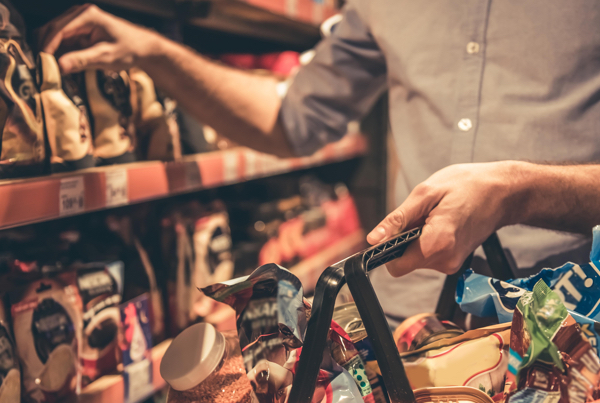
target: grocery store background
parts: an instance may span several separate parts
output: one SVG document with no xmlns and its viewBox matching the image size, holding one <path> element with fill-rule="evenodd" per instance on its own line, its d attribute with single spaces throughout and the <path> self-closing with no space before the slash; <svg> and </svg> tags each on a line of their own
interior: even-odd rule
<svg viewBox="0 0 600 403">
<path fill-rule="evenodd" d="M 234 311 L 205 298 L 195 288 L 248 274 L 262 263 L 275 262 L 293 271 L 303 283 L 305 294 L 310 296 L 321 270 L 365 246 L 365 231 L 375 226 L 391 206 L 387 195 L 394 193 L 387 186 L 396 182 L 390 173 L 400 171 L 389 145 L 385 94 L 363 121 L 349 125 L 348 136 L 307 158 L 281 159 L 236 146 L 200 122 L 196 122 L 176 107 L 168 111 L 167 103 L 160 99 L 166 116 L 176 123 L 179 137 L 171 146 L 178 151 L 166 157 L 137 153 L 137 161 L 57 174 L 45 171 L 40 175 L 0 180 L 0 268 L 6 287 L 25 288 L 48 279 L 69 285 L 69 275 L 79 276 L 79 293 L 85 294 L 84 276 L 98 272 L 112 272 L 116 307 L 134 300 L 138 310 L 146 310 L 150 318 L 151 340 L 147 343 L 150 389 L 127 390 L 119 371 L 124 371 L 122 364 L 93 365 L 81 358 L 84 373 L 79 383 L 83 400 L 120 402 L 129 394 L 131 402 L 163 396 L 165 384 L 159 373 L 159 361 L 174 336 L 194 322 L 206 321 L 221 329 L 235 329 Z M 93 2 L 110 13 L 151 28 L 222 63 L 259 74 L 271 74 L 286 82 L 322 37 L 320 24 L 339 10 L 338 0 L 104 0 Z M 35 30 L 80 1 L 17 0 L 13 2 L 26 22 L 29 42 L 34 43 Z M 27 292 L 12 300 L 6 288 L 3 300 L 6 311 L 26 300 Z M 15 337 L 20 344 L 19 330 L 15 329 Z M 89 281 L 103 282 L 98 276 Z"/>
</svg>

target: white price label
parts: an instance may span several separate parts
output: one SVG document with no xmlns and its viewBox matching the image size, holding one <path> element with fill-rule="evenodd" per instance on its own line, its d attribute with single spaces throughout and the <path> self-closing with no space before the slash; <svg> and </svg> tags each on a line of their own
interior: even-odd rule
<svg viewBox="0 0 600 403">
<path fill-rule="evenodd" d="M 111 206 L 123 205 L 128 203 L 128 182 L 127 171 L 122 169 L 117 170 L 112 170 L 105 173 L 106 183 L 106 206 L 110 207 Z"/>
<path fill-rule="evenodd" d="M 59 200 L 59 214 L 62 216 L 80 213 L 84 211 L 85 203 L 84 199 L 85 197 L 83 177 L 79 176 L 79 177 L 68 178 L 62 179 L 60 183 Z"/>
<path fill-rule="evenodd" d="M 134 402 L 139 401 L 151 394 L 153 390 L 152 375 L 152 368 L 150 360 L 144 359 L 140 361 L 129 365 L 124 369 L 127 375 L 126 379 L 128 383 L 126 390 L 127 390 L 127 394 L 125 398 L 127 402 Z"/>
</svg>

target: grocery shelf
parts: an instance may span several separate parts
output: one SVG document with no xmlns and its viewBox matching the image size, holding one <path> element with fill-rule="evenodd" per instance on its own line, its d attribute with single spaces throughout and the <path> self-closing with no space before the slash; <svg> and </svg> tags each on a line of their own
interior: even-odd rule
<svg viewBox="0 0 600 403">
<path fill-rule="evenodd" d="M 101 377 L 84 388 L 78 398 L 78 401 L 88 403 L 102 403 L 107 402 L 116 403 L 124 401 L 124 382 L 121 374 L 113 374 Z M 153 394 L 166 386 L 166 383 L 160 375 L 160 363 L 164 355 L 172 340 L 168 339 L 155 346 L 152 350 L 153 380 Z"/>
<path fill-rule="evenodd" d="M 259 178 L 350 159 L 364 154 L 367 148 L 366 139 L 360 135 L 348 135 L 339 142 L 330 144 L 312 156 L 299 158 L 281 159 L 240 147 L 227 150 L 189 156 L 180 161 L 163 163 L 158 161 L 142 162 L 89 169 L 70 173 L 7 181 L 0 181 L 0 229 L 49 220 L 56 218 L 167 197 L 173 195 L 247 181 L 251 179 Z"/>
<path fill-rule="evenodd" d="M 178 1 L 166 0 L 94 0 L 95 4 L 117 7 L 123 9 L 169 19 L 178 19 L 187 25 L 278 42 L 305 48 L 312 47 L 320 38 L 318 26 L 323 20 L 336 12 L 334 7 L 308 0 L 287 1 L 283 0 L 182 0 Z"/>
<path fill-rule="evenodd" d="M 304 293 L 307 294 L 313 292 L 319 277 L 324 270 L 330 265 L 344 259 L 361 250 L 365 247 L 366 237 L 363 230 L 359 230 L 346 236 L 322 251 L 311 257 L 306 259 L 290 268 L 290 271 L 296 275 L 300 280 L 303 286 Z"/>
</svg>

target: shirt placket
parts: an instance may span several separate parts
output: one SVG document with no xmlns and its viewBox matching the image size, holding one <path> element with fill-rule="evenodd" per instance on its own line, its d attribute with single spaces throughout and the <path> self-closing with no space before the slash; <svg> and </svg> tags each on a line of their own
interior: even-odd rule
<svg viewBox="0 0 600 403">
<path fill-rule="evenodd" d="M 488 16 L 491 0 L 478 1 L 471 1 L 466 9 L 467 15 L 464 22 L 465 43 L 463 49 L 463 57 L 459 73 L 458 84 L 458 97 L 455 117 L 451 155 L 451 164 L 473 162 L 473 152 L 479 119 L 479 108 L 481 87 L 485 60 L 485 40 Z"/>
</svg>

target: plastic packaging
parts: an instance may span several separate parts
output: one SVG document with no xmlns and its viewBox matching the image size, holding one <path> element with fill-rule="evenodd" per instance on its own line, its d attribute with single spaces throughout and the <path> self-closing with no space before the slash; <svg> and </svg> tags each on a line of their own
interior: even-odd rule
<svg viewBox="0 0 600 403">
<path fill-rule="evenodd" d="M 11 307 L 13 327 L 18 354 L 21 360 L 23 376 L 23 396 L 26 401 L 37 402 L 53 401 L 75 393 L 79 384 L 78 346 L 81 339 L 82 320 L 81 315 L 81 303 L 78 292 L 72 281 L 68 281 L 63 278 L 45 279 L 32 282 L 11 296 L 13 303 Z"/>
<path fill-rule="evenodd" d="M 581 266 L 573 263 L 567 263 L 557 269 L 544 269 L 539 273 L 528 278 L 503 281 L 477 274 L 469 269 L 459 281 L 456 292 L 456 300 L 463 311 L 481 317 L 488 317 L 497 316 L 500 323 L 512 322 L 515 308 L 520 298 L 528 292 L 532 291 L 535 284 L 542 280 L 557 294 L 567 309 L 569 313 L 582 328 L 584 337 L 589 341 L 595 352 L 599 354 L 597 347 L 600 341 L 600 325 L 598 321 L 600 317 L 600 306 L 597 302 L 600 295 L 600 274 L 596 271 L 600 264 L 600 227 L 596 226 L 593 231 L 593 242 L 590 257 L 590 263 Z"/>
<path fill-rule="evenodd" d="M 400 353 L 416 350 L 420 348 L 443 338 L 448 338 L 457 336 L 465 332 L 460 327 L 450 321 L 440 320 L 435 314 L 429 313 L 423 313 L 409 318 L 404 321 L 398 326 L 394 332 L 394 339 Z"/>
<path fill-rule="evenodd" d="M 289 395 L 301 353 L 310 307 L 304 299 L 302 286 L 298 278 L 287 270 L 275 264 L 267 264 L 256 269 L 251 275 L 204 288 L 202 292 L 218 301 L 226 303 L 236 309 L 238 330 L 243 359 L 247 373 L 259 402 L 283 401 Z M 319 402 L 327 396 L 327 402 L 344 401 L 350 403 L 364 402 L 360 392 L 352 376 L 333 359 L 329 349 L 325 349 L 320 365 L 319 377 L 312 402 Z"/>
<path fill-rule="evenodd" d="M 21 374 L 18 359 L 14 342 L 10 332 L 9 325 L 6 319 L 6 314 L 4 304 L 0 301 L 0 403 L 16 403 L 20 402 L 21 394 Z"/>
<path fill-rule="evenodd" d="M 82 371 L 82 383 L 85 385 L 101 376 L 114 370 L 121 358 L 120 349 L 118 344 L 121 325 L 121 320 L 119 308 L 123 290 L 123 275 L 124 267 L 122 262 L 118 261 L 108 264 L 91 264 L 80 267 L 77 271 L 77 285 L 83 305 L 83 321 L 82 342 L 80 354 L 80 359 Z"/>
<path fill-rule="evenodd" d="M 373 399 L 377 403 L 388 403 L 387 392 L 382 378 L 377 372 L 377 364 L 374 351 L 370 340 L 367 336 L 367 334 L 357 308 L 354 302 L 347 302 L 335 307 L 333 315 L 333 320 L 347 333 L 355 348 L 358 352 L 361 360 L 365 365 L 365 373 L 372 390 Z M 338 296 L 337 301 L 343 301 L 352 299 L 348 289 L 346 294 L 342 291 Z M 345 368 L 355 377 L 355 374 L 337 360 Z M 335 350 L 332 350 L 337 361 Z"/>
<path fill-rule="evenodd" d="M 201 323 L 191 326 L 179 334 L 173 341 L 165 353 L 160 366 L 161 375 L 170 386 L 167 403 L 186 403 L 190 402 L 203 403 L 250 403 L 252 399 L 252 388 L 246 375 L 236 332 L 219 332 L 211 324 Z"/>
<path fill-rule="evenodd" d="M 600 361 L 589 343 L 582 337 L 580 327 L 570 315 L 556 292 L 553 291 L 540 279 L 531 292 L 525 293 L 520 299 L 514 312 L 510 343 L 510 360 L 507 376 L 507 383 L 510 389 L 519 389 L 508 397 L 508 402 L 551 401 L 577 403 L 592 400 L 592 395 L 600 381 Z"/>
</svg>

